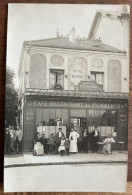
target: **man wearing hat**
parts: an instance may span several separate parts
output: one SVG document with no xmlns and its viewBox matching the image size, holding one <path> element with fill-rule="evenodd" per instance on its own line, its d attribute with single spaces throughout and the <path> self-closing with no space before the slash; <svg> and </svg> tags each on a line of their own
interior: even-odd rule
<svg viewBox="0 0 132 195">
<path fill-rule="evenodd" d="M 11 136 L 9 130 L 9 128 L 6 128 L 5 137 L 5 153 L 10 154 L 11 142 Z"/>
<path fill-rule="evenodd" d="M 92 150 L 93 154 L 95 151 L 97 154 L 97 143 L 99 140 L 99 133 L 97 125 L 92 133 Z"/>
<path fill-rule="evenodd" d="M 23 134 L 21 128 L 20 130 L 20 126 L 17 126 L 16 136 L 17 136 L 16 142 L 17 148 L 17 153 L 22 152 L 22 142 Z"/>
<path fill-rule="evenodd" d="M 64 137 L 64 132 L 63 134 L 62 129 L 61 126 L 58 130 L 60 131 L 58 132 L 57 132 L 56 136 L 56 140 L 57 150 L 57 154 L 58 152 L 58 147 L 59 147 L 61 143 L 61 139 L 63 135 Z"/>
</svg>

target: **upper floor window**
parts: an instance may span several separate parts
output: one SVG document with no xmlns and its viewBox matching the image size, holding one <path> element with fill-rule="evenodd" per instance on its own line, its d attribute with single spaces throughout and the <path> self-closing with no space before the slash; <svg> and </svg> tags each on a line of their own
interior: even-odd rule
<svg viewBox="0 0 132 195">
<path fill-rule="evenodd" d="M 50 69 L 50 89 L 64 89 L 64 70 L 52 69 Z"/>
<path fill-rule="evenodd" d="M 91 71 L 91 78 L 92 80 L 97 82 L 97 84 L 99 84 L 102 88 L 103 90 L 104 82 L 104 73 L 103 72 L 99 72 Z"/>
</svg>

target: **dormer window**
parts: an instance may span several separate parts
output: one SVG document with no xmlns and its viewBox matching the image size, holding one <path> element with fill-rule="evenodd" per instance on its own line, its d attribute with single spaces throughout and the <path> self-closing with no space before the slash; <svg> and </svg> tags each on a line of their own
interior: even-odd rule
<svg viewBox="0 0 132 195">
<path fill-rule="evenodd" d="M 50 89 L 58 89 L 59 90 L 64 89 L 64 70 L 56 69 L 50 69 Z"/>
</svg>

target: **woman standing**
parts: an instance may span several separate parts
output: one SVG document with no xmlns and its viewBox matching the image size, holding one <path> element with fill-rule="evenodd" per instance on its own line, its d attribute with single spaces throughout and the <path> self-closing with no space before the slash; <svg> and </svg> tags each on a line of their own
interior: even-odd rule
<svg viewBox="0 0 132 195">
<path fill-rule="evenodd" d="M 75 127 L 74 129 L 72 129 L 69 136 L 70 146 L 69 152 L 72 153 L 77 153 L 78 152 L 77 143 L 77 139 L 79 136 L 79 134 L 75 131 Z"/>
</svg>

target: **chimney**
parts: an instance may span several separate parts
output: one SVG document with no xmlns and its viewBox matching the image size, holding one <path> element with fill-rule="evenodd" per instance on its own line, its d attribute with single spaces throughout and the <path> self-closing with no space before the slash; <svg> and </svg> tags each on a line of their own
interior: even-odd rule
<svg viewBox="0 0 132 195">
<path fill-rule="evenodd" d="M 128 13 L 128 6 L 125 4 L 121 5 L 118 7 L 118 12 L 121 13 Z"/>
<path fill-rule="evenodd" d="M 75 42 L 76 40 L 76 31 L 74 27 L 73 27 L 69 35 L 69 39 L 71 42 Z"/>
</svg>

